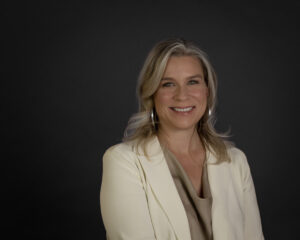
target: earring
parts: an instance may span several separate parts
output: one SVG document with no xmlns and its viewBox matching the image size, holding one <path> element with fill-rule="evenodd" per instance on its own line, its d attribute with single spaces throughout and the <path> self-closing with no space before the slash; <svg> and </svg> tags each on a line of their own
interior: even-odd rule
<svg viewBox="0 0 300 240">
<path fill-rule="evenodd" d="M 152 109 L 150 114 L 152 125 L 155 129 L 155 125 L 154 114 L 154 109 Z"/>
<path fill-rule="evenodd" d="M 211 109 L 209 109 L 208 114 L 210 117 L 212 113 Z"/>
</svg>

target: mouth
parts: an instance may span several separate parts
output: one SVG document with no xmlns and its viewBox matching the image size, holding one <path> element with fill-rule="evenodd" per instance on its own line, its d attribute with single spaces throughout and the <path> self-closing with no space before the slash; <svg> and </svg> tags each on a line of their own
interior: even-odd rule
<svg viewBox="0 0 300 240">
<path fill-rule="evenodd" d="M 187 107 L 171 107 L 169 108 L 176 112 L 181 113 L 187 113 L 192 111 L 195 107 L 196 106 L 191 106 Z"/>
</svg>

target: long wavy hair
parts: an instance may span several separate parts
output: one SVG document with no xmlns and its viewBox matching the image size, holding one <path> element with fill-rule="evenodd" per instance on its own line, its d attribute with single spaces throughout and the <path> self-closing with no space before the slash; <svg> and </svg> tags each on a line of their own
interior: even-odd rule
<svg viewBox="0 0 300 240">
<path fill-rule="evenodd" d="M 217 78 L 214 70 L 208 59 L 206 53 L 204 52 L 192 42 L 181 39 L 170 39 L 159 42 L 155 45 L 149 53 L 139 75 L 137 87 L 137 93 L 139 105 L 139 110 L 131 117 L 125 130 L 123 142 L 134 141 L 136 146 L 142 145 L 143 150 L 147 156 L 146 147 L 147 142 L 155 136 L 159 128 L 159 120 L 155 114 L 154 101 L 154 96 L 159 86 L 165 70 L 168 60 L 172 56 L 189 56 L 196 57 L 202 66 L 204 73 L 204 78 L 209 92 L 207 104 L 207 107 L 204 114 L 197 125 L 197 130 L 200 138 L 204 145 L 205 149 L 209 149 L 217 158 L 217 163 L 230 160 L 227 150 L 228 147 L 232 146 L 232 143 L 228 141 L 228 133 L 219 133 L 214 129 L 215 117 L 215 110 L 217 98 Z M 155 124 L 153 125 L 151 118 L 151 113 L 154 113 L 155 119 Z"/>
</svg>

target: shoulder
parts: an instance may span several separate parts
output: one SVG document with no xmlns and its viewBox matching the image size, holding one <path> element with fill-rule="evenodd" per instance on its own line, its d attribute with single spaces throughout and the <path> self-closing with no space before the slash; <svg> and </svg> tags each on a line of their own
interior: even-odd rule
<svg viewBox="0 0 300 240">
<path fill-rule="evenodd" d="M 117 153 L 128 153 L 133 152 L 133 148 L 132 144 L 123 142 L 121 143 L 119 143 L 110 147 L 105 151 L 104 155 L 114 153 L 112 154 Z"/>
<path fill-rule="evenodd" d="M 124 163 L 122 164 L 129 163 L 134 163 L 136 158 L 136 153 L 134 152 L 134 148 L 133 144 L 125 142 L 123 142 L 112 146 L 107 149 L 103 155 L 103 163 L 105 164 Z"/>
<path fill-rule="evenodd" d="M 240 176 L 244 179 L 245 178 L 250 174 L 250 170 L 246 155 L 245 154 L 243 151 L 235 147 L 232 147 L 227 150 L 230 157 L 231 161 L 229 164 L 234 171 L 238 172 Z"/>
<path fill-rule="evenodd" d="M 219 165 L 219 164 L 223 165 L 223 164 L 231 166 L 240 165 L 244 165 L 247 161 L 246 155 L 245 155 L 243 151 L 235 147 L 235 146 L 230 145 L 226 147 L 226 150 L 230 161 L 227 161 L 218 159 L 218 158 L 214 150 L 215 149 L 209 148 L 208 153 L 208 162 Z"/>
<path fill-rule="evenodd" d="M 247 161 L 245 153 L 241 150 L 235 147 L 229 147 L 227 150 L 228 153 L 231 160 L 232 164 L 243 164 Z"/>
<path fill-rule="evenodd" d="M 245 154 L 243 151 L 235 147 L 231 147 L 227 149 L 228 153 L 229 156 L 231 161 L 230 161 L 229 165 L 230 165 L 235 168 L 242 172 L 249 168 L 249 167 L 246 155 Z"/>
</svg>

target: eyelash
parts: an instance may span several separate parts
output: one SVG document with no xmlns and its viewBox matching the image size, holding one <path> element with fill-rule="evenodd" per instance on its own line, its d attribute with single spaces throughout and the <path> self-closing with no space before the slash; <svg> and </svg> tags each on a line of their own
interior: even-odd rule
<svg viewBox="0 0 300 240">
<path fill-rule="evenodd" d="M 162 87 L 169 87 L 174 86 L 174 83 L 172 82 L 167 82 L 163 84 L 162 83 Z M 189 85 L 199 84 L 199 81 L 197 80 L 191 80 L 188 82 L 188 86 Z"/>
<path fill-rule="evenodd" d="M 197 80 L 190 80 L 189 83 L 193 84 L 191 85 L 197 84 L 200 82 Z"/>
<path fill-rule="evenodd" d="M 162 83 L 162 87 L 170 87 L 171 85 L 175 85 L 171 82 L 167 82 L 163 84 Z"/>
</svg>

